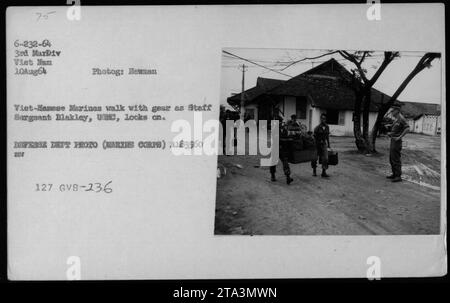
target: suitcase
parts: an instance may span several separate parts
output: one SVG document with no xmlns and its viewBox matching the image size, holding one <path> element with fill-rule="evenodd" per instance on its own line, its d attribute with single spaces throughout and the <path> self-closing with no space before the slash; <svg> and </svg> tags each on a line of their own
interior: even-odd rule
<svg viewBox="0 0 450 303">
<path fill-rule="evenodd" d="M 338 163 L 338 153 L 336 151 L 330 150 L 328 152 L 328 165 L 337 165 Z M 322 164 L 321 158 L 319 156 L 319 164 Z"/>
<path fill-rule="evenodd" d="M 338 152 L 331 150 L 329 150 L 328 153 L 328 165 L 337 165 L 338 163 Z"/>
</svg>

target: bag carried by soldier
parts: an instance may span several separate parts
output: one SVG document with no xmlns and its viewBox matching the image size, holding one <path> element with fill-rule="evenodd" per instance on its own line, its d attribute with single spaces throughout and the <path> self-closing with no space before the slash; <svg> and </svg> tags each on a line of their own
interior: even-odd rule
<svg viewBox="0 0 450 303">
<path fill-rule="evenodd" d="M 329 151 L 328 149 L 328 165 L 338 165 L 338 152 L 335 151 L 330 149 Z M 322 162 L 320 158 L 319 159 L 319 163 L 321 164 Z"/>
<path fill-rule="evenodd" d="M 314 138 L 306 136 L 302 136 L 299 138 L 293 140 L 291 144 L 291 148 L 289 156 L 289 163 L 296 164 L 300 163 L 309 162 L 317 158 L 317 152 L 316 147 L 314 143 Z"/>
</svg>

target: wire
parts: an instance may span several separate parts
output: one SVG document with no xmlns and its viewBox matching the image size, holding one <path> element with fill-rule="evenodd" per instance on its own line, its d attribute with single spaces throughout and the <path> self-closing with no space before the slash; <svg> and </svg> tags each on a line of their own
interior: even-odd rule
<svg viewBox="0 0 450 303">
<path fill-rule="evenodd" d="M 271 68 L 265 66 L 250 60 L 244 58 L 234 54 L 228 52 L 224 50 L 221 51 L 224 53 L 230 55 L 245 61 L 261 67 L 271 71 L 285 76 L 291 78 L 293 78 L 293 76 L 283 73 Z"/>
</svg>

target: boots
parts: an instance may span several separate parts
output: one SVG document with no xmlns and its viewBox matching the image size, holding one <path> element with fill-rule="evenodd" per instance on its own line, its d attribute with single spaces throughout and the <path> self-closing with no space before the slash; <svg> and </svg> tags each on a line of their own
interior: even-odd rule
<svg viewBox="0 0 450 303">
<path fill-rule="evenodd" d="M 288 175 L 286 177 L 286 182 L 288 186 L 291 182 L 292 184 L 293 179 Z"/>
<path fill-rule="evenodd" d="M 328 176 L 325 169 L 323 169 L 322 172 L 321 177 L 323 177 L 328 178 L 329 176 L 329 174 Z"/>
<path fill-rule="evenodd" d="M 402 182 L 402 178 L 400 176 L 396 176 L 390 181 L 393 182 Z"/>
<path fill-rule="evenodd" d="M 274 173 L 271 173 L 271 181 L 274 182 L 276 181 L 276 178 Z"/>
<path fill-rule="evenodd" d="M 316 177 L 317 175 L 317 173 L 316 168 L 313 168 L 313 176 Z"/>
</svg>

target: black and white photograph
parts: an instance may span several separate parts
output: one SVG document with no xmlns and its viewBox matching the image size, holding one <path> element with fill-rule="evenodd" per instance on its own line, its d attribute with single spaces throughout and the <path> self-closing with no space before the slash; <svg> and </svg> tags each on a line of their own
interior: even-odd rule
<svg viewBox="0 0 450 303">
<path fill-rule="evenodd" d="M 446 216 L 446 90 L 445 5 L 437 3 L 394 4 L 375 1 L 354 3 L 257 4 L 177 5 L 113 3 L 100 6 L 84 0 L 42 5 L 9 0 L 5 11 L 5 70 L 6 193 L 4 198 L 5 278 L 12 283 L 30 281 L 164 281 L 166 288 L 158 289 L 169 302 L 261 301 L 272 302 L 289 295 L 281 287 L 290 284 L 298 297 L 297 281 L 301 279 L 362 279 L 366 281 L 407 277 L 441 277 L 447 275 Z M 209 285 L 198 288 L 193 279 Z"/>
<path fill-rule="evenodd" d="M 266 121 L 279 120 L 279 162 L 272 166 L 260 166 L 261 155 L 249 155 L 250 136 L 263 140 L 270 137 L 271 126 L 255 128 L 256 132 L 246 129 L 246 154 L 237 154 L 233 148 L 218 157 L 218 168 L 215 222 L 215 235 L 415 235 L 440 234 L 440 224 L 441 108 L 441 53 L 394 51 L 268 49 L 225 48 L 222 53 L 221 106 L 221 120 L 225 130 L 225 120 L 254 122 L 257 126 Z M 233 133 L 226 129 L 225 134 Z"/>
</svg>

